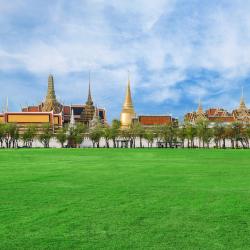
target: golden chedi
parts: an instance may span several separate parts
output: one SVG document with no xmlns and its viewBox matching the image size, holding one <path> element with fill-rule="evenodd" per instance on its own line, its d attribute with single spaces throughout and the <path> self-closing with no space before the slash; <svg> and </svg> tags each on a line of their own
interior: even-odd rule
<svg viewBox="0 0 250 250">
<path fill-rule="evenodd" d="M 121 126 L 122 129 L 125 129 L 130 127 L 133 119 L 136 115 L 134 109 L 131 96 L 130 84 L 130 80 L 128 77 L 128 83 L 127 87 L 125 100 L 123 106 L 123 107 L 120 118 Z"/>
</svg>

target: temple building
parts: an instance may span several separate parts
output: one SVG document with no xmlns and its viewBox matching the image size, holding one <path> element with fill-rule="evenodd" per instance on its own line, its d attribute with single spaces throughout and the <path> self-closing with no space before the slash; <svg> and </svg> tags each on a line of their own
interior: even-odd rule
<svg viewBox="0 0 250 250">
<path fill-rule="evenodd" d="M 121 126 L 122 129 L 126 129 L 130 127 L 134 118 L 136 118 L 136 114 L 134 110 L 131 94 L 130 85 L 130 79 L 128 76 L 128 81 L 127 86 L 125 99 L 122 110 L 120 118 Z"/>
<path fill-rule="evenodd" d="M 34 125 L 38 128 L 38 132 L 45 124 L 49 124 L 53 133 L 63 126 L 62 106 L 56 99 L 53 76 L 49 74 L 48 83 L 48 89 L 46 98 L 44 102 L 37 106 L 30 106 L 26 108 L 23 108 L 21 112 L 9 112 L 7 111 L 1 114 L 0 115 L 0 123 L 12 123 L 17 125 L 21 134 L 22 134 L 29 125 Z"/>
<path fill-rule="evenodd" d="M 66 124 L 70 121 L 71 113 L 72 111 L 74 114 L 74 118 L 76 122 L 81 122 L 85 124 L 88 128 L 90 125 L 90 123 L 95 115 L 99 118 L 101 124 L 103 124 L 107 123 L 106 112 L 105 108 L 95 107 L 92 99 L 91 90 L 91 85 L 90 80 L 89 78 L 88 94 L 87 101 L 83 104 L 74 104 L 69 106 L 65 106 L 63 107 L 63 111 L 64 123 Z"/>
<path fill-rule="evenodd" d="M 52 112 L 52 110 L 54 114 L 62 114 L 62 121 L 64 125 L 69 123 L 73 112 L 75 122 L 81 122 L 89 126 L 89 122 L 93 119 L 94 113 L 96 112 L 102 124 L 106 124 L 106 110 L 103 108 L 95 108 L 92 98 L 91 91 L 90 76 L 89 78 L 89 82 L 88 95 L 87 100 L 85 104 L 63 105 L 58 102 L 56 98 L 54 83 L 54 79 L 52 75 L 49 75 L 48 79 L 48 83 L 47 94 L 44 102 L 36 106 L 29 106 L 22 109 L 22 112 Z"/>
<path fill-rule="evenodd" d="M 128 76 L 128 82 L 127 86 L 125 99 L 122 110 L 120 119 L 121 125 L 121 129 L 125 129 L 130 128 L 131 125 L 137 123 L 141 124 L 144 128 L 151 128 L 156 126 L 160 126 L 173 124 L 176 125 L 178 124 L 178 120 L 169 115 L 142 115 L 136 116 L 136 113 L 135 113 L 131 95 L 130 84 L 130 79 Z"/>
<path fill-rule="evenodd" d="M 170 115 L 139 115 L 138 117 L 133 119 L 133 123 L 135 123 L 137 122 L 142 125 L 145 129 L 149 129 L 157 126 L 172 125 L 178 125 L 178 119 L 174 118 Z"/>
<path fill-rule="evenodd" d="M 220 108 L 210 108 L 204 112 L 201 105 L 201 103 L 199 103 L 197 111 L 187 113 L 184 117 L 184 121 L 193 124 L 199 123 L 197 122 L 202 121 L 208 121 L 212 126 L 214 123 L 218 123 L 229 124 L 235 122 L 250 123 L 250 111 L 246 106 L 243 95 L 243 92 L 240 101 L 239 107 L 234 110 L 231 112 L 229 112 L 224 109 Z"/>
<path fill-rule="evenodd" d="M 50 126 L 53 132 L 55 132 L 60 128 L 62 127 L 63 123 L 62 114 L 56 114 L 55 115 L 53 111 L 49 112 L 7 112 L 0 114 L 0 123 L 13 123 L 17 125 L 21 134 L 29 125 L 35 125 L 38 129 L 43 127 L 42 126 L 46 124 L 50 124 Z"/>
<path fill-rule="evenodd" d="M 53 75 L 50 74 L 48 78 L 48 83 L 47 94 L 44 102 L 43 102 L 37 106 L 29 106 L 25 108 L 22 109 L 23 112 L 49 112 L 53 111 L 56 114 L 58 114 L 62 112 L 63 110 L 63 105 L 58 102 L 56 98 L 55 90 L 54 85 L 54 80 Z"/>
<path fill-rule="evenodd" d="M 250 123 L 250 109 L 248 109 L 245 103 L 243 92 L 243 89 L 242 91 L 242 95 L 240 101 L 239 107 L 236 109 L 232 111 L 232 115 L 233 115 L 236 121 L 244 123 Z"/>
</svg>

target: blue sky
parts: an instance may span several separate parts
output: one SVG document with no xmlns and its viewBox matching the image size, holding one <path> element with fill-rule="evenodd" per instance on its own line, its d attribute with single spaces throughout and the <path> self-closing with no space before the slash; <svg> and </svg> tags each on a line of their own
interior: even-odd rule
<svg viewBox="0 0 250 250">
<path fill-rule="evenodd" d="M 131 71 L 131 80 L 134 103 L 137 114 L 171 114 L 181 119 L 186 112 L 196 109 L 200 97 L 204 107 L 223 107 L 230 110 L 238 105 L 242 87 L 244 87 L 245 102 L 250 104 L 249 84 L 250 74 L 250 1 L 236 0 L 136 0 L 130 1 L 106 0 L 50 0 L 0 0 L 0 103 L 3 107 L 7 95 L 9 99 L 10 111 L 19 111 L 21 106 L 36 104 L 42 101 L 46 93 L 48 73 L 54 74 L 57 97 L 64 104 L 84 103 L 87 97 L 88 71 L 92 71 L 92 89 L 94 102 L 99 106 L 106 107 L 108 114 L 108 119 L 119 118 L 127 81 L 127 71 Z"/>
</svg>

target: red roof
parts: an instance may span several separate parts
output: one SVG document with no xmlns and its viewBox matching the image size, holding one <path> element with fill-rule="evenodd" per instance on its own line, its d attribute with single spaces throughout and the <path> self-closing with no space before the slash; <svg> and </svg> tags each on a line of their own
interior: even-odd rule
<svg viewBox="0 0 250 250">
<path fill-rule="evenodd" d="M 39 106 L 29 106 L 27 107 L 22 109 L 22 112 L 39 112 L 40 110 L 39 111 Z"/>
<path fill-rule="evenodd" d="M 234 122 L 235 120 L 233 116 L 223 116 L 225 117 L 221 116 L 217 116 L 219 117 L 208 117 L 209 121 L 216 122 Z"/>
<path fill-rule="evenodd" d="M 66 115 L 70 115 L 71 112 L 70 107 L 71 106 L 64 106 L 63 109 L 64 114 Z"/>
<path fill-rule="evenodd" d="M 164 125 L 171 124 L 172 120 L 172 117 L 170 116 L 139 116 L 139 122 L 143 125 Z"/>
</svg>

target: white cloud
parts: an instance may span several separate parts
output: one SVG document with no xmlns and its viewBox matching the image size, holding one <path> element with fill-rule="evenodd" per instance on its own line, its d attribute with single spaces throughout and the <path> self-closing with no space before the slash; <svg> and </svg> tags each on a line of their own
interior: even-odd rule
<svg viewBox="0 0 250 250">
<path fill-rule="evenodd" d="M 41 78 L 52 72 L 58 77 L 57 88 L 62 99 L 68 102 L 72 102 L 85 99 L 84 93 L 88 69 L 94 71 L 95 82 L 93 88 L 98 104 L 109 107 L 117 115 L 120 107 L 115 107 L 114 101 L 120 105 L 122 103 L 127 76 L 127 70 L 131 69 L 133 93 L 140 98 L 139 102 L 145 105 L 146 98 L 158 104 L 170 101 L 176 103 L 180 102 L 184 91 L 186 97 L 193 101 L 199 96 L 203 98 L 212 99 L 211 91 L 219 95 L 237 89 L 233 84 L 238 83 L 250 73 L 250 18 L 248 14 L 250 9 L 250 4 L 238 1 L 232 2 L 205 1 L 202 5 L 193 0 L 189 4 L 181 0 L 157 0 L 153 1 L 139 0 L 130 1 L 78 0 L 72 2 L 66 1 L 21 1 L 17 0 L 9 2 L 0 0 L 0 23 L 3 28 L 0 32 L 0 37 L 3 41 L 0 45 L 0 67 L 3 72 L 27 72 L 32 75 L 36 75 Z M 200 76 L 200 80 L 192 81 L 203 68 L 207 72 L 215 72 L 218 76 L 208 80 L 206 74 Z M 185 86 L 179 85 L 186 81 L 190 82 Z M 46 80 L 41 85 L 46 88 Z"/>
</svg>

